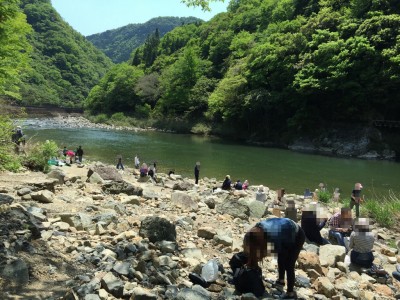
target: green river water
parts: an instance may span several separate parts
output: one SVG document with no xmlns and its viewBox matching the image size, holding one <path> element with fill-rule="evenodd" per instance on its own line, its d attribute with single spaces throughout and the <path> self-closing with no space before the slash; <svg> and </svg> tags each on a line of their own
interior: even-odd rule
<svg viewBox="0 0 400 300">
<path fill-rule="evenodd" d="M 347 159 L 296 153 L 287 150 L 241 145 L 215 138 L 156 132 L 136 132 L 102 130 L 98 129 L 50 128 L 30 128 L 24 130 L 27 135 L 37 141 L 43 141 L 49 139 L 55 140 L 60 147 L 66 146 L 73 151 L 80 144 L 84 150 L 84 158 L 109 163 L 116 163 L 116 157 L 122 154 L 124 166 L 133 168 L 133 157 L 138 154 L 141 162 L 151 163 L 157 160 L 157 171 L 166 173 L 173 168 L 176 174 L 180 174 L 193 178 L 193 172 L 196 161 L 201 161 L 200 177 L 216 178 L 223 181 L 225 175 L 230 174 L 232 180 L 241 179 L 248 179 L 251 185 L 257 185 L 262 184 L 272 189 L 285 188 L 288 193 L 295 193 L 302 194 L 306 187 L 313 191 L 321 181 L 326 183 L 329 190 L 339 187 L 343 197 L 349 197 L 355 182 L 361 182 L 364 187 L 364 194 L 367 198 L 379 194 L 388 195 L 389 189 L 400 195 L 400 163 L 385 161 L 371 161 L 355 159 Z"/>
</svg>

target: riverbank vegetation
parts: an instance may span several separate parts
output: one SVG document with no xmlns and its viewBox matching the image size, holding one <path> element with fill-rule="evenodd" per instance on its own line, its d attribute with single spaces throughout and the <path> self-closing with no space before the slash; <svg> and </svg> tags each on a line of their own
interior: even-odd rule
<svg viewBox="0 0 400 300">
<path fill-rule="evenodd" d="M 370 124 L 374 119 L 396 119 L 400 106 L 398 99 L 400 60 L 400 46 L 398 37 L 400 33 L 400 4 L 396 1 L 347 1 L 325 0 L 318 1 L 280 0 L 244 0 L 230 2 L 227 13 L 218 14 L 211 21 L 200 24 L 189 24 L 176 28 L 158 40 L 155 33 L 149 36 L 144 45 L 133 52 L 129 63 L 115 66 L 91 91 L 85 102 L 85 107 L 89 113 L 110 115 L 120 112 L 139 118 L 205 124 L 211 131 L 252 140 L 268 140 L 284 144 L 300 135 L 317 134 L 338 123 Z"/>
</svg>

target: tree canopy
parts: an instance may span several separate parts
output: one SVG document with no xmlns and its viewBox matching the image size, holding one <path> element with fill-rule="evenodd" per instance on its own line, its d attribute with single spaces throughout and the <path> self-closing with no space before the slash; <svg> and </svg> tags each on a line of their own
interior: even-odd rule
<svg viewBox="0 0 400 300">
<path fill-rule="evenodd" d="M 299 133 L 314 133 L 337 122 L 368 123 L 377 118 L 396 119 L 400 109 L 399 92 L 400 42 L 399 21 L 400 3 L 394 0 L 337 1 L 333 0 L 234 0 L 229 3 L 228 12 L 219 14 L 208 22 L 181 26 L 164 35 L 159 41 L 148 39 L 145 44 L 132 53 L 129 63 L 143 70 L 143 78 L 152 78 L 152 87 L 155 91 L 150 96 L 137 95 L 153 108 L 153 118 L 172 117 L 194 122 L 199 121 L 211 124 L 215 130 L 226 128 L 237 136 L 283 141 Z M 183 1 L 190 5 L 205 5 L 210 1 Z M 137 83 L 143 85 L 143 80 L 139 79 Z"/>
</svg>

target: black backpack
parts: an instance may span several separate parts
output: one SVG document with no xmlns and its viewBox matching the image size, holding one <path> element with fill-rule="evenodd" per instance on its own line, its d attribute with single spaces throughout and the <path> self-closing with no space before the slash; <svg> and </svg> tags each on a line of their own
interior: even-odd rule
<svg viewBox="0 0 400 300">
<path fill-rule="evenodd" d="M 257 267 L 258 268 L 249 268 L 244 266 L 235 270 L 232 282 L 235 286 L 236 290 L 241 293 L 252 293 L 256 296 L 259 297 L 263 295 L 265 291 L 265 289 L 262 278 L 262 273 L 261 268 Z"/>
</svg>

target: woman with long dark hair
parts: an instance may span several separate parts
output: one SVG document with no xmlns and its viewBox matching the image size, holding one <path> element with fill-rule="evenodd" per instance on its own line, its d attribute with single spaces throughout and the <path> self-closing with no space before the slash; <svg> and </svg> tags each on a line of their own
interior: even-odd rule
<svg viewBox="0 0 400 300">
<path fill-rule="evenodd" d="M 244 241 L 244 252 L 248 259 L 246 265 L 251 268 L 256 268 L 261 261 L 268 255 L 277 255 L 278 259 L 278 279 L 274 284 L 284 286 L 285 284 L 285 272 L 287 279 L 287 292 L 282 299 L 290 299 L 297 298 L 294 288 L 295 276 L 295 264 L 305 240 L 305 236 L 304 232 L 298 224 L 291 220 L 286 218 L 271 218 L 258 223 L 245 234 Z"/>
</svg>

